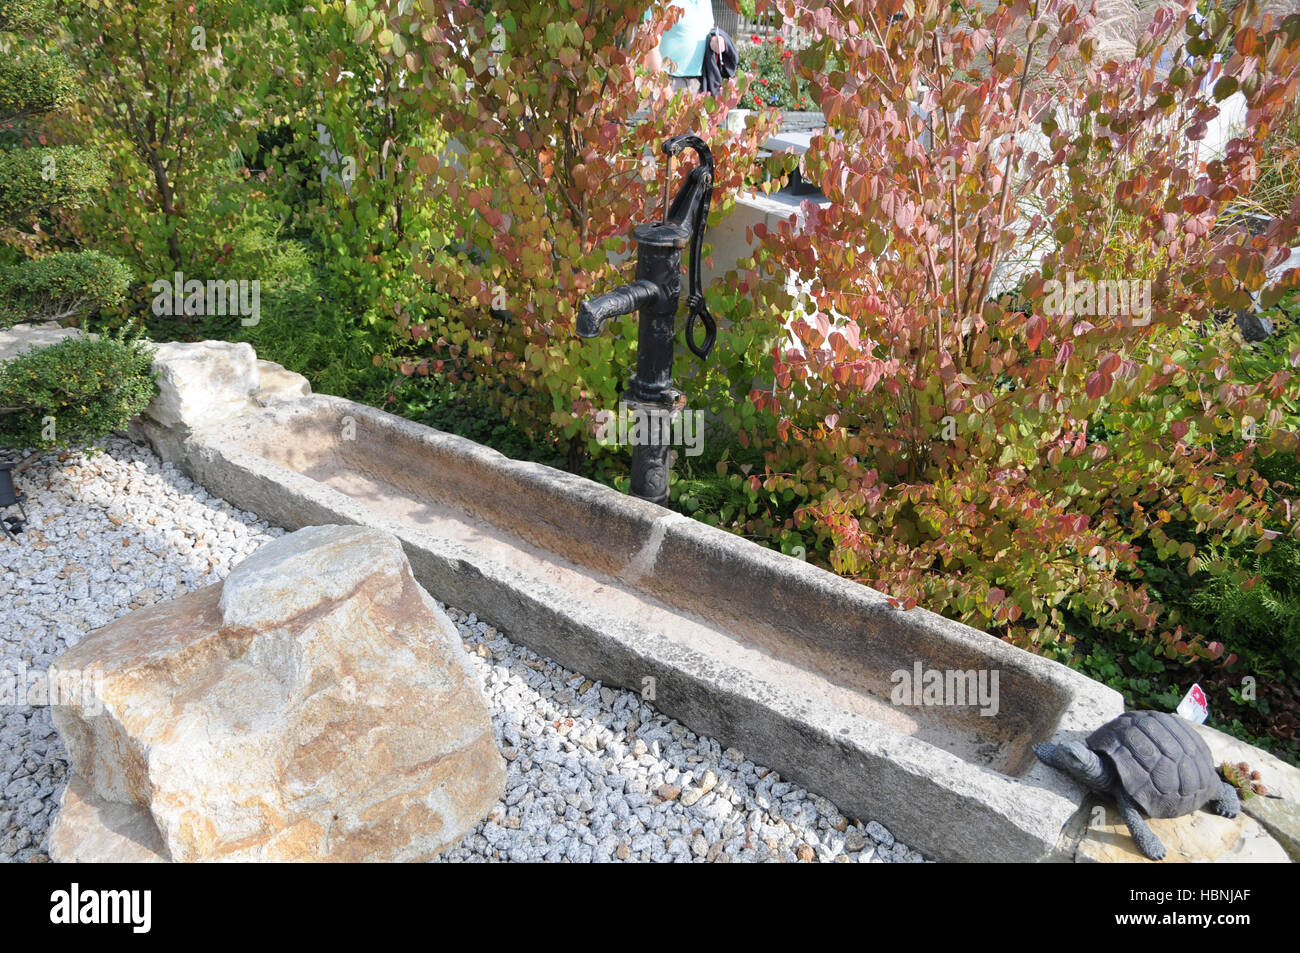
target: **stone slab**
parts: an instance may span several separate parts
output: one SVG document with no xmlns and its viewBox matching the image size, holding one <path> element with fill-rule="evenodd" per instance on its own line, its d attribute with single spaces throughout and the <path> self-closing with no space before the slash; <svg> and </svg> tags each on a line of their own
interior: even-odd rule
<svg viewBox="0 0 1300 953">
<path fill-rule="evenodd" d="M 76 328 L 61 327 L 57 322 L 34 323 L 18 324 L 6 329 L 0 329 L 0 363 L 10 360 L 32 350 L 48 347 L 67 339 L 80 336 L 83 332 Z M 90 339 L 97 339 L 98 335 L 90 334 Z"/>
<path fill-rule="evenodd" d="M 1141 854 L 1114 807 L 1105 806 L 1105 823 L 1090 827 L 1080 843 L 1075 858 L 1078 863 L 1288 863 L 1289 858 L 1285 850 L 1255 819 L 1244 813 L 1233 819 L 1224 818 L 1204 809 L 1178 818 L 1149 820 L 1149 825 L 1165 846 L 1167 853 L 1162 862 L 1151 861 Z"/>
<path fill-rule="evenodd" d="M 1244 812 L 1260 823 L 1281 845 L 1293 861 L 1300 862 L 1300 769 L 1259 748 L 1205 725 L 1198 725 L 1197 729 L 1210 746 L 1216 765 L 1225 761 L 1234 764 L 1244 761 L 1261 774 L 1261 782 L 1269 793 L 1278 797 L 1253 797 L 1244 802 Z"/>
</svg>

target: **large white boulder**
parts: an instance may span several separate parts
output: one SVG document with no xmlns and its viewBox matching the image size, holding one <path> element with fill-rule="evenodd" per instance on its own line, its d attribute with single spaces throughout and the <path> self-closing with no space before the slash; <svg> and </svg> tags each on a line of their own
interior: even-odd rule
<svg viewBox="0 0 1300 953">
<path fill-rule="evenodd" d="M 158 345 L 153 366 L 158 375 L 159 393 L 146 410 L 146 415 L 166 427 L 192 427 L 211 420 L 236 415 L 250 409 L 250 396 L 258 389 L 260 373 L 254 348 L 246 342 L 205 341 L 196 343 L 166 343 Z"/>
<path fill-rule="evenodd" d="M 82 690 L 51 710 L 77 776 L 51 833 L 50 854 L 55 861 L 137 859 L 146 854 L 174 860 L 276 860 L 403 861 L 427 859 L 470 830 L 498 803 L 506 772 L 495 743 L 487 702 L 453 624 L 415 581 L 399 542 L 389 534 L 361 527 L 317 526 L 271 541 L 232 572 L 224 583 L 127 616 L 99 630 L 65 653 L 57 667 L 66 676 L 80 674 Z"/>
<path fill-rule="evenodd" d="M 204 341 L 200 342 L 171 342 L 158 345 L 153 362 L 159 393 L 130 428 L 133 438 L 148 442 L 164 461 L 175 462 L 184 460 L 183 443 L 194 429 L 233 418 L 269 405 L 311 395 L 311 389 L 307 379 L 272 362 L 258 359 L 251 345 L 245 342 Z"/>
</svg>

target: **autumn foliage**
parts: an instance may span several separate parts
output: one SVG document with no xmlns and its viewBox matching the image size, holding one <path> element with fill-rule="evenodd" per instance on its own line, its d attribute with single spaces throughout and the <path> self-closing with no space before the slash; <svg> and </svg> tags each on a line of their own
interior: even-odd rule
<svg viewBox="0 0 1300 953">
<path fill-rule="evenodd" d="M 1298 437 L 1280 402 L 1298 391 L 1291 369 L 1248 382 L 1234 372 L 1241 340 L 1221 309 L 1245 308 L 1296 239 L 1300 201 L 1257 236 L 1224 218 L 1253 182 L 1268 131 L 1296 108 L 1300 17 L 1273 23 L 1248 2 L 1197 25 L 1186 10 L 1160 10 L 1131 63 L 1101 62 L 1094 54 L 1091 11 L 1057 0 L 1003 2 L 987 14 L 938 0 L 784 0 L 776 5 L 815 38 L 791 68 L 818 90 L 829 127 L 805 157 L 807 176 L 819 182 L 832 204 L 807 210 L 806 227 L 762 231 L 762 265 L 744 285 L 774 316 L 788 316 L 789 344 L 773 351 L 769 388 L 754 390 L 752 401 L 778 421 L 765 475 L 746 478 L 753 498 L 773 504 L 793 496 L 796 507 L 781 526 L 837 571 L 879 588 L 904 608 L 919 604 L 1063 658 L 1070 653 L 1067 619 L 1155 636 L 1169 657 L 1219 658 L 1225 647 L 1168 624 L 1134 573 L 1139 546 L 1183 558 L 1194 573 L 1203 547 L 1226 541 L 1267 549 L 1278 533 L 1300 534 L 1290 488 L 1273 486 L 1258 473 L 1263 456 L 1297 453 Z M 1149 281 L 1149 316 L 1046 308 L 1048 282 Z M 1233 96 L 1245 98 L 1245 128 L 1216 156 L 1200 146 Z M 1266 295 L 1266 304 L 1300 283 L 1294 270 Z M 1193 525 L 1198 544 L 1167 535 L 1168 524 Z"/>
<path fill-rule="evenodd" d="M 579 452 L 595 444 L 593 410 L 617 407 L 617 391 L 633 364 L 634 316 L 595 341 L 578 341 L 573 324 L 580 299 L 630 280 L 627 234 L 634 223 L 657 219 L 663 196 L 663 138 L 692 131 L 709 140 L 718 164 L 713 221 L 725 214 L 739 185 L 755 173 L 754 152 L 775 124 L 770 117 L 734 134 L 720 128 L 724 115 L 739 99 L 742 89 L 734 83 L 717 99 L 670 90 L 663 77 L 649 75 L 641 65 L 663 29 L 680 14 L 657 6 L 653 18 L 643 21 L 647 1 L 561 0 L 560 6 L 522 2 L 494 3 L 487 9 L 454 0 L 424 0 L 418 3 L 354 3 L 348 11 L 359 41 L 374 42 L 384 58 L 400 63 L 409 79 L 405 105 L 437 117 L 454 143 L 450 149 L 407 155 L 418 185 L 446 196 L 446 229 L 420 253 L 414 268 L 449 301 L 440 314 L 413 317 L 405 328 L 414 340 L 427 343 L 426 355 L 405 363 L 404 371 L 478 386 L 479 394 L 532 434 L 548 434 Z M 683 170 L 677 169 L 668 188 L 677 189 Z"/>
</svg>

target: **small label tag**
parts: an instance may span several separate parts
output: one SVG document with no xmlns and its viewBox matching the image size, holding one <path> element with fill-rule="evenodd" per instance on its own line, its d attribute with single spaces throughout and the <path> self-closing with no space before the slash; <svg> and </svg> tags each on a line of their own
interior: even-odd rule
<svg viewBox="0 0 1300 953">
<path fill-rule="evenodd" d="M 1199 685 L 1194 683 L 1176 709 L 1178 715 L 1188 720 L 1198 724 L 1204 723 L 1208 715 L 1208 704 L 1205 694 Z"/>
</svg>

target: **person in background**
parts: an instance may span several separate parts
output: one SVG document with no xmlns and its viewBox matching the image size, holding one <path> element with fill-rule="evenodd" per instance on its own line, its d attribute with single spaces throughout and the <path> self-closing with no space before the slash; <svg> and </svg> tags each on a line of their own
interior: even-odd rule
<svg viewBox="0 0 1300 953">
<path fill-rule="evenodd" d="M 669 71 L 674 88 L 701 92 L 705 52 L 710 32 L 715 26 L 711 0 L 672 0 L 670 5 L 683 9 L 683 14 L 676 24 L 663 34 L 658 48 L 648 56 L 646 66 L 654 72 Z"/>
<path fill-rule="evenodd" d="M 715 26 L 708 35 L 706 46 L 701 83 L 702 89 L 717 98 L 726 80 L 736 75 L 738 67 L 738 52 L 731 37 L 720 28 Z"/>
</svg>

